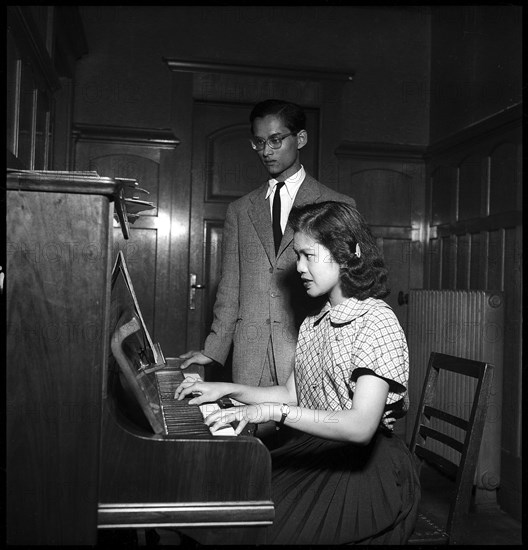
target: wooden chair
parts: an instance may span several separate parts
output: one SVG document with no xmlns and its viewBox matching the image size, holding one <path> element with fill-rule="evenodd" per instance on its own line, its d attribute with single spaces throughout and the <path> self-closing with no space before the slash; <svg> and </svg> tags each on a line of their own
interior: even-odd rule
<svg viewBox="0 0 528 550">
<path fill-rule="evenodd" d="M 422 485 L 422 497 L 417 524 L 408 544 L 455 544 L 459 539 L 464 520 L 469 514 L 474 479 L 484 427 L 491 386 L 493 366 L 486 363 L 433 352 L 430 357 L 410 446 L 412 452 L 419 466 Z M 456 403 L 453 397 L 438 399 L 439 387 L 446 387 L 444 380 L 450 377 L 457 384 L 460 377 L 472 377 L 471 387 L 475 387 L 473 399 L 464 398 L 462 403 Z M 439 516 L 433 517 L 430 512 L 439 510 L 440 497 L 442 493 L 448 497 L 444 507 L 444 522 Z M 457 415 L 463 409 L 467 409 L 467 415 Z M 450 484 L 451 490 L 446 491 Z"/>
</svg>

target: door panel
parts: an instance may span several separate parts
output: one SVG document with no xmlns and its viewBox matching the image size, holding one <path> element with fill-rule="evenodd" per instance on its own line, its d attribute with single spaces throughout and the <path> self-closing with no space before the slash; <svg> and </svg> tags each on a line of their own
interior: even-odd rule
<svg viewBox="0 0 528 550">
<path fill-rule="evenodd" d="M 423 273 L 422 265 L 423 259 L 422 245 L 419 240 L 423 224 L 424 201 L 423 172 L 423 162 L 403 157 L 399 160 L 394 153 L 390 155 L 383 151 L 378 152 L 379 158 L 358 158 L 352 150 L 341 162 L 340 170 L 343 178 L 350 182 L 350 194 L 355 198 L 357 208 L 369 224 L 383 254 L 388 271 L 388 285 L 391 291 L 386 301 L 392 307 L 405 331 L 407 324 L 407 306 L 398 299 L 399 295 L 403 297 L 408 294 L 410 288 L 421 288 Z"/>
<path fill-rule="evenodd" d="M 228 204 L 261 185 L 268 179 L 267 173 L 249 143 L 250 132 L 249 117 L 252 105 L 244 104 L 196 101 L 193 110 L 193 127 L 192 182 L 190 246 L 190 275 L 196 275 L 196 281 L 201 288 L 195 289 L 193 309 L 189 309 L 188 322 L 188 349 L 201 349 L 212 321 L 212 310 L 221 273 L 222 230 Z M 307 109 L 309 144 L 302 151 L 302 162 L 306 170 L 316 177 L 318 146 L 318 109 Z"/>
<path fill-rule="evenodd" d="M 121 143 L 121 136 L 117 133 L 110 138 L 107 132 L 100 141 L 92 136 L 86 139 L 78 138 L 75 152 L 76 156 L 75 169 L 95 171 L 103 176 L 112 177 L 131 178 L 137 180 L 141 188 L 148 191 L 149 195 L 141 194 L 139 198 L 153 202 L 155 208 L 144 212 L 135 222 L 130 224 L 130 238 L 125 240 L 119 227 L 114 224 L 114 261 L 119 250 L 123 251 L 136 292 L 143 317 L 154 341 L 160 343 L 165 355 L 174 353 L 173 344 L 177 330 L 168 320 L 177 306 L 177 302 L 168 287 L 168 276 L 171 267 L 170 248 L 170 232 L 171 188 L 162 168 L 162 151 L 158 147 L 126 144 Z M 177 351 L 183 351 L 184 340 Z M 178 257 L 171 260 L 176 265 Z"/>
</svg>

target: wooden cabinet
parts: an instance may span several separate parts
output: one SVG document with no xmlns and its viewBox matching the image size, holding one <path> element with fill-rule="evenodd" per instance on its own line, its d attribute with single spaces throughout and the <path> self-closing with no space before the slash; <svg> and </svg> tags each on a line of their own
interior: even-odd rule
<svg viewBox="0 0 528 550">
<path fill-rule="evenodd" d="M 70 131 L 73 101 L 73 79 L 75 61 L 87 52 L 87 46 L 77 6 L 7 6 L 6 67 L 7 87 L 6 102 L 7 106 L 6 131 L 7 166 L 11 168 L 21 168 L 34 170 L 67 169 L 70 161 Z"/>
</svg>

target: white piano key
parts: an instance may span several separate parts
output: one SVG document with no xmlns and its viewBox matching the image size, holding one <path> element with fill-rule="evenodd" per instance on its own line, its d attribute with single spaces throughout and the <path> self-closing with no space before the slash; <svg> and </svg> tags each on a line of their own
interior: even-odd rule
<svg viewBox="0 0 528 550">
<path fill-rule="evenodd" d="M 204 418 L 204 419 L 211 414 L 221 409 L 218 404 L 214 403 L 206 403 L 198 406 L 199 408 Z M 227 436 L 236 436 L 235 430 L 232 426 L 228 424 L 220 428 L 212 434 L 215 436 L 220 436 L 218 435 Z"/>
</svg>

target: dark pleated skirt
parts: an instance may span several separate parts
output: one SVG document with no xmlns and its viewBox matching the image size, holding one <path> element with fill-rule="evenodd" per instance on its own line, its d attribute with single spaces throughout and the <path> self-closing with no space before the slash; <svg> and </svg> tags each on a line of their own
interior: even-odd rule
<svg viewBox="0 0 528 550">
<path fill-rule="evenodd" d="M 272 451 L 273 470 L 272 477 L 272 498 L 275 504 L 275 521 L 266 531 L 265 544 L 327 544 L 405 544 L 413 530 L 416 520 L 420 491 L 418 476 L 412 457 L 400 437 L 379 431 L 368 446 L 363 446 L 326 440 L 296 431 L 285 445 Z"/>
<path fill-rule="evenodd" d="M 398 437 L 386 432 L 378 432 L 368 447 L 327 440 L 283 428 L 279 434 L 282 441 L 274 441 L 281 446 L 272 449 L 272 497 L 275 507 L 275 519 L 273 525 L 265 528 L 234 528 L 202 529 L 189 531 L 188 535 L 204 545 L 306 545 L 371 544 L 402 545 L 406 543 L 415 526 L 420 495 L 419 480 L 413 459 L 403 441 Z"/>
</svg>

